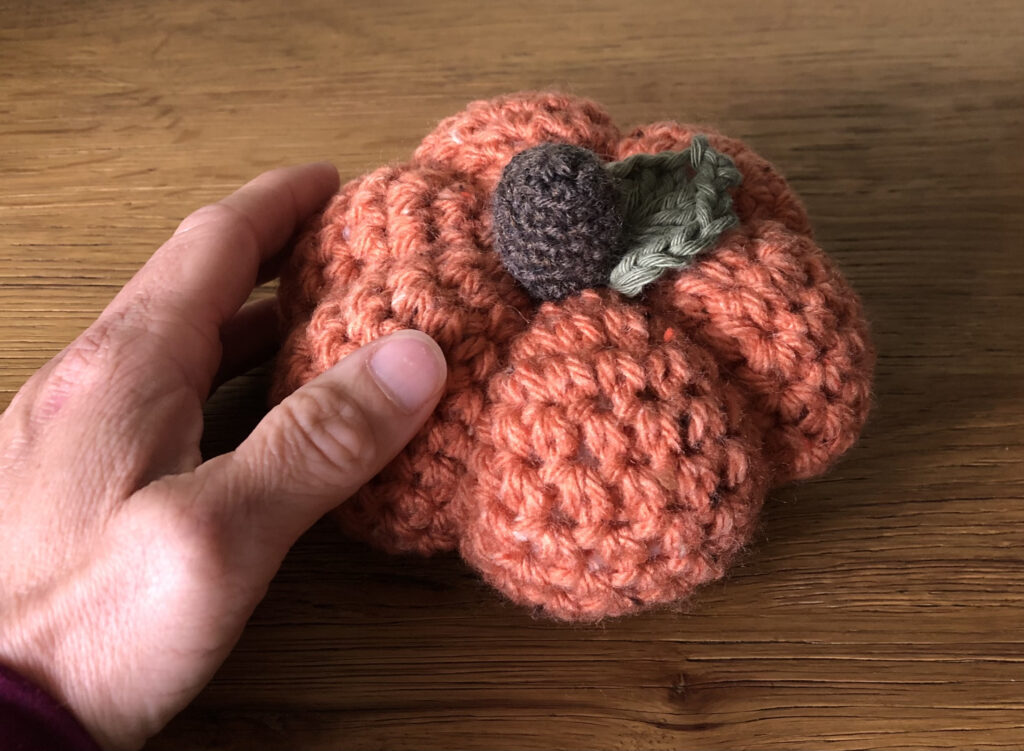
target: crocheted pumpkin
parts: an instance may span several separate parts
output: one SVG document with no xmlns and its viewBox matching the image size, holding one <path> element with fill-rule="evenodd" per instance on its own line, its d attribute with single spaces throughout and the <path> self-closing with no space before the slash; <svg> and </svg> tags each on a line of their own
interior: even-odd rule
<svg viewBox="0 0 1024 751">
<path fill-rule="evenodd" d="M 778 172 L 741 143 L 706 129 L 663 121 L 621 134 L 596 103 L 560 94 L 524 93 L 475 103 L 439 124 L 405 164 L 383 167 L 348 183 L 300 237 L 282 277 L 279 299 L 289 334 L 279 360 L 272 397 L 277 401 L 357 348 L 395 330 L 415 327 L 433 336 L 444 350 L 449 368 L 447 391 L 433 416 L 401 455 L 336 512 L 346 532 L 387 551 L 427 553 L 455 549 L 508 597 L 562 619 L 591 620 L 681 600 L 699 584 L 718 578 L 750 536 L 768 488 L 819 474 L 853 443 L 868 413 L 873 355 L 858 298 L 812 239 L 806 212 Z"/>
</svg>

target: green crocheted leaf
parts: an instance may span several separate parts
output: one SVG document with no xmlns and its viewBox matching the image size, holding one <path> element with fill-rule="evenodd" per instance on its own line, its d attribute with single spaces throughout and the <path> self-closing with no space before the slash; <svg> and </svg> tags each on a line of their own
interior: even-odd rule
<svg viewBox="0 0 1024 751">
<path fill-rule="evenodd" d="M 697 135 L 685 151 L 635 155 L 605 166 L 618 181 L 624 214 L 625 253 L 611 272 L 609 286 L 627 296 L 635 296 L 668 270 L 682 268 L 692 263 L 698 254 L 715 244 L 721 234 L 739 222 L 732 205 L 730 190 L 741 183 L 741 174 L 731 159 L 708 145 L 706 137 Z"/>
</svg>

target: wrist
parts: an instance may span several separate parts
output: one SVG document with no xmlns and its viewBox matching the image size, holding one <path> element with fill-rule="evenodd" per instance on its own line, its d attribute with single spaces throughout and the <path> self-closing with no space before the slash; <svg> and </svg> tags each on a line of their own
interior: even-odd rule
<svg viewBox="0 0 1024 751">
<path fill-rule="evenodd" d="M 90 676 L 96 672 L 89 668 L 101 661 L 97 655 L 86 653 L 76 647 L 76 625 L 82 626 L 87 617 L 76 609 L 72 612 L 62 609 L 68 617 L 61 619 L 54 615 L 54 608 L 32 602 L 32 597 L 7 610 L 0 625 L 0 668 L 5 667 L 10 675 L 19 677 L 26 684 L 33 687 L 93 741 L 93 748 L 116 749 L 133 749 L 141 746 L 146 738 L 117 733 L 113 713 L 103 708 L 112 705 L 102 699 L 103 688 Z"/>
<path fill-rule="evenodd" d="M 72 713 L 55 698 L 25 676 L 0 663 L 0 726 L 5 744 L 13 748 L 33 748 L 58 747 L 74 751 L 99 751 L 100 747 L 91 735 Z"/>
</svg>

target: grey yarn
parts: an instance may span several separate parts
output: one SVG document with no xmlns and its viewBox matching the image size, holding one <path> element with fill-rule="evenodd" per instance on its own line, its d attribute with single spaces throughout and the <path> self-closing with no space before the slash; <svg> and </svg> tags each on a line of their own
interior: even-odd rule
<svg viewBox="0 0 1024 751">
<path fill-rule="evenodd" d="M 624 160 L 606 165 L 606 169 L 617 179 L 624 222 L 626 252 L 611 271 L 608 286 L 630 297 L 637 295 L 666 271 L 690 265 L 699 253 L 714 244 L 722 233 L 738 223 L 729 190 L 741 183 L 741 174 L 729 157 L 711 148 L 703 135 L 697 135 L 685 151 L 634 155 Z"/>
</svg>

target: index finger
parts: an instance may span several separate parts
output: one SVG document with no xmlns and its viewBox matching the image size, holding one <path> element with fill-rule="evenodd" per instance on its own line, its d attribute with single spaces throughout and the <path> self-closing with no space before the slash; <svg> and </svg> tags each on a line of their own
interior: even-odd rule
<svg viewBox="0 0 1024 751">
<path fill-rule="evenodd" d="M 128 321 L 138 323 L 140 314 L 145 317 L 146 329 L 158 337 L 199 391 L 208 386 L 221 358 L 220 327 L 241 307 L 255 286 L 261 265 L 277 253 L 299 226 L 337 191 L 339 180 L 336 169 L 328 163 L 317 163 L 278 169 L 260 175 L 228 197 L 188 215 L 175 232 L 112 301 L 97 323 Z"/>
</svg>

